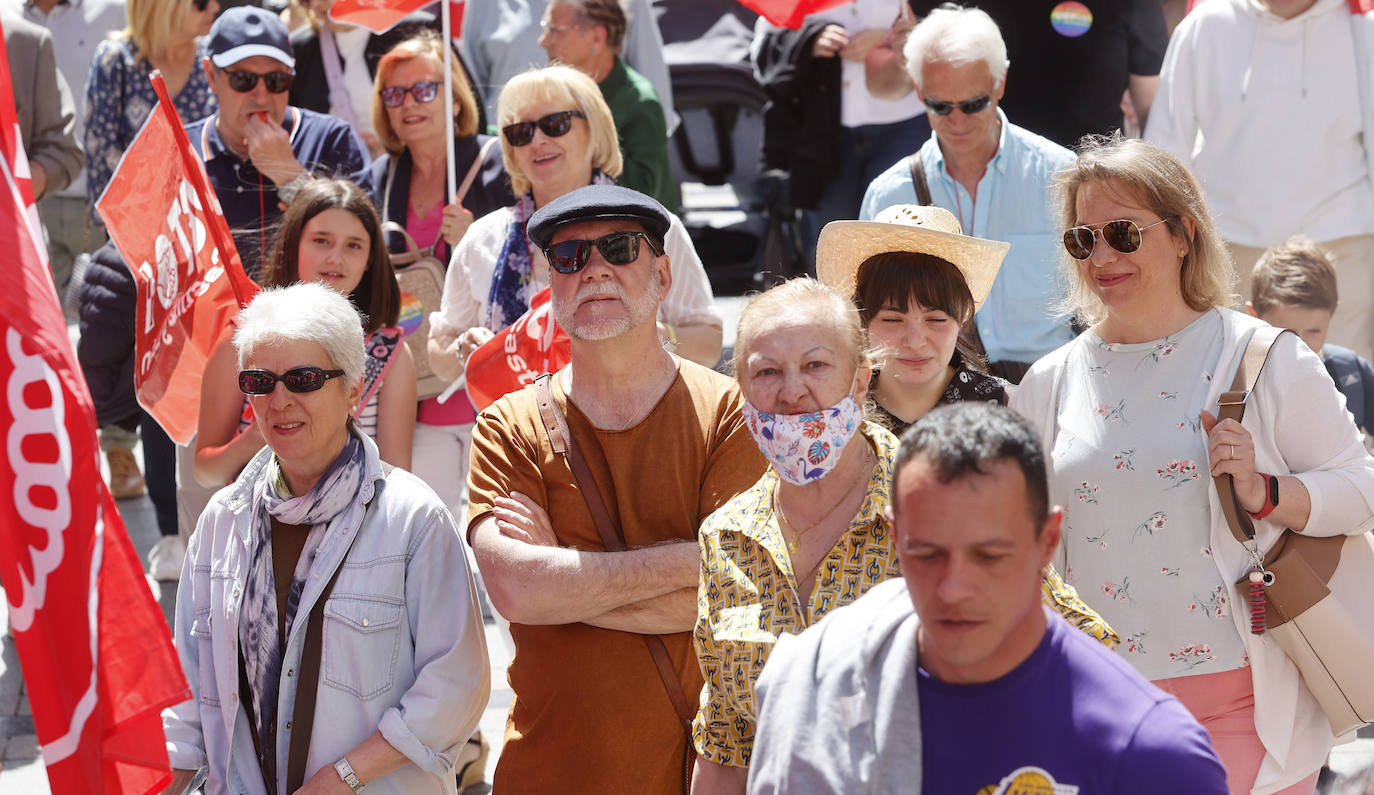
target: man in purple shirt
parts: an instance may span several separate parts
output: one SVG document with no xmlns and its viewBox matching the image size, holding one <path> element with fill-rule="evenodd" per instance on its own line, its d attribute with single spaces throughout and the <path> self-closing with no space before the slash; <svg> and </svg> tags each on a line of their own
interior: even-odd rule
<svg viewBox="0 0 1374 795">
<path fill-rule="evenodd" d="M 924 793 L 1045 792 L 1088 795 L 1178 792 L 1225 795 L 1225 774 L 1205 731 L 1178 701 L 1154 686 L 1096 641 L 1041 605 L 1041 573 L 1059 543 L 1061 510 L 1048 504 L 1045 463 L 1037 432 L 1027 421 L 1002 406 L 971 402 L 937 408 L 906 432 L 894 466 L 893 537 L 904 579 L 885 583 L 802 634 L 779 643 L 758 682 L 759 722 L 749 792 L 911 791 L 918 780 Z"/>
</svg>

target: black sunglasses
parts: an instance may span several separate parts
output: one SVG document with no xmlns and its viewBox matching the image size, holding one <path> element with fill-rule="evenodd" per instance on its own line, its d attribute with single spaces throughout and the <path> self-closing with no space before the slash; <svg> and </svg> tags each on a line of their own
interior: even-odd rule
<svg viewBox="0 0 1374 795">
<path fill-rule="evenodd" d="M 929 99 L 923 99 L 923 103 L 929 112 L 937 116 L 948 116 L 956 106 L 966 115 L 972 115 L 982 112 L 991 104 L 991 95 L 985 94 L 970 99 L 958 102 L 953 102 Z"/>
<path fill-rule="evenodd" d="M 291 393 L 303 393 L 317 391 L 330 379 L 344 375 L 344 371 L 339 369 L 327 370 L 318 367 L 306 366 L 291 369 L 280 375 L 261 369 L 250 369 L 239 371 L 238 384 L 241 391 L 248 395 L 268 395 L 274 391 L 276 383 L 280 381 Z"/>
<path fill-rule="evenodd" d="M 603 259 L 609 264 L 623 266 L 634 262 L 639 258 L 641 238 L 647 243 L 656 256 L 663 256 L 662 248 L 645 233 L 624 231 L 610 233 L 594 240 L 568 240 L 552 244 L 544 250 L 552 269 L 561 274 L 573 274 L 583 269 L 588 261 L 593 247 L 599 250 Z"/>
<path fill-rule="evenodd" d="M 1109 222 L 1099 227 L 1102 239 L 1112 248 L 1121 253 L 1132 253 L 1139 249 L 1144 231 L 1167 222 L 1167 217 L 1142 227 L 1129 220 L 1122 219 Z M 1072 257 L 1079 260 L 1085 260 L 1090 257 L 1095 246 L 1097 234 L 1093 227 L 1085 226 L 1072 227 L 1064 232 L 1063 241 L 1065 248 Z"/>
<path fill-rule="evenodd" d="M 408 87 L 402 86 L 391 86 L 382 89 L 378 92 L 385 106 L 393 108 L 402 106 L 408 93 L 413 97 L 417 103 L 429 103 L 436 98 L 440 84 L 436 81 L 420 81 Z"/>
<path fill-rule="evenodd" d="M 533 139 L 536 127 L 550 137 L 561 137 L 570 131 L 573 117 L 586 119 L 585 115 L 580 110 L 567 110 L 547 115 L 535 121 L 519 122 L 503 127 L 502 131 L 508 142 L 514 147 L 522 147 L 530 143 Z"/>
<path fill-rule="evenodd" d="M 292 83 L 294 73 L 289 71 L 275 71 L 263 74 L 239 70 L 221 69 L 227 78 L 229 86 L 235 91 L 241 93 L 247 93 L 254 90 L 260 78 L 270 93 L 279 94 L 288 91 Z"/>
</svg>

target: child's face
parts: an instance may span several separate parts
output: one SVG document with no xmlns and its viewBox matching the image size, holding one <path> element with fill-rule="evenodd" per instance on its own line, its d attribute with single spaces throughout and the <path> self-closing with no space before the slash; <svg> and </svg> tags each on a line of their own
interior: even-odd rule
<svg viewBox="0 0 1374 795">
<path fill-rule="evenodd" d="M 1322 308 L 1302 307 L 1285 304 L 1278 304 L 1258 317 L 1276 327 L 1291 329 L 1298 333 L 1301 339 L 1315 352 L 1320 356 L 1330 323 L 1333 312 Z"/>
</svg>

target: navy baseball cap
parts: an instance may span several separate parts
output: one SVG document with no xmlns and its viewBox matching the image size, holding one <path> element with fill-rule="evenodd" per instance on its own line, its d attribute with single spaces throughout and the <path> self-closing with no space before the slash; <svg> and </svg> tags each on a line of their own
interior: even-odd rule
<svg viewBox="0 0 1374 795">
<path fill-rule="evenodd" d="M 208 51 L 211 62 L 222 69 L 254 56 L 267 56 L 290 68 L 294 68 L 294 53 L 286 26 L 277 15 L 253 6 L 237 6 L 222 13 L 214 22 L 209 33 Z"/>
<path fill-rule="evenodd" d="M 532 215 L 527 226 L 528 238 L 541 250 L 547 249 L 557 229 L 572 224 L 612 220 L 628 220 L 640 224 L 661 250 L 671 222 L 669 213 L 661 204 L 652 198 L 629 188 L 613 185 L 591 185 L 570 192 L 548 203 Z"/>
</svg>

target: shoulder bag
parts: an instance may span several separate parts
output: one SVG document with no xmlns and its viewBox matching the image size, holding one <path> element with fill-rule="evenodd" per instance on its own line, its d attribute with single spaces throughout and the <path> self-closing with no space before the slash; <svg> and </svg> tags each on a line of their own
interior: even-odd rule
<svg viewBox="0 0 1374 795">
<path fill-rule="evenodd" d="M 1232 535 L 1255 557 L 1255 569 L 1238 583 L 1243 594 L 1249 595 L 1253 632 L 1268 632 L 1297 667 L 1305 685 L 1320 704 L 1336 737 L 1374 721 L 1374 606 L 1374 537 L 1369 533 L 1324 537 L 1305 535 L 1286 528 L 1261 560 L 1256 548 L 1254 524 L 1248 512 L 1238 503 L 1230 474 L 1213 478 Z M 1253 332 L 1229 390 L 1221 395 L 1218 418 L 1240 420 L 1275 341 L 1289 330 L 1266 327 Z"/>
<path fill-rule="evenodd" d="M 546 373 L 535 379 L 536 395 L 541 417 L 554 452 L 565 456 L 607 551 L 622 551 L 627 548 L 620 530 L 613 522 L 588 465 L 570 430 L 566 417 L 553 398 L 551 384 L 552 374 Z M 689 792 L 695 754 L 692 738 L 692 722 L 695 714 L 673 667 L 667 648 L 660 636 L 652 634 L 640 634 L 655 664 L 668 696 L 685 732 L 684 766 L 681 791 L 685 795 Z"/>
</svg>

